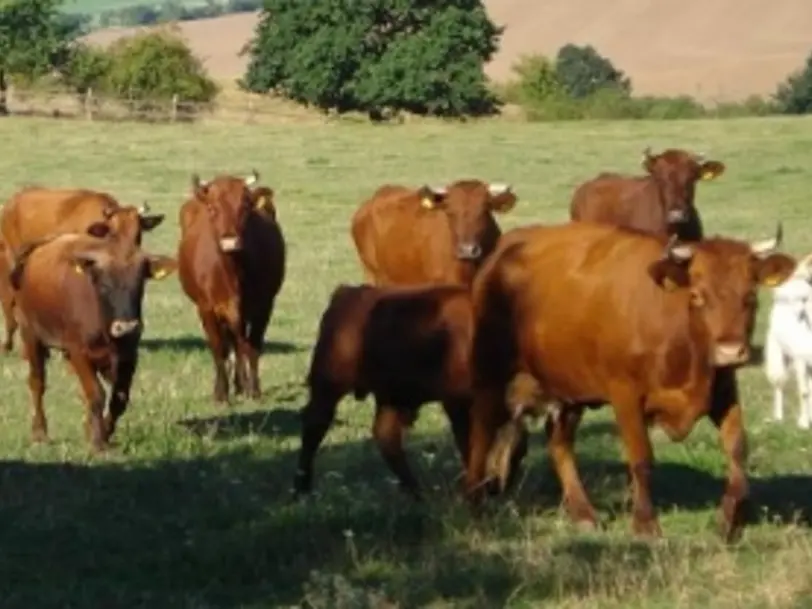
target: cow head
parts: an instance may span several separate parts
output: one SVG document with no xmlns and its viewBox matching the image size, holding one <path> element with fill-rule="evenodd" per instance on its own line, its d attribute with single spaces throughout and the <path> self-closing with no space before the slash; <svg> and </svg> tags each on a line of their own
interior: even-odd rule
<svg viewBox="0 0 812 609">
<path fill-rule="evenodd" d="M 791 276 L 796 267 L 795 258 L 775 252 L 781 241 L 781 224 L 774 238 L 752 244 L 716 237 L 693 244 L 678 244 L 672 236 L 661 258 L 649 266 L 649 273 L 656 283 L 667 291 L 684 290 L 693 322 L 702 326 L 709 341 L 711 363 L 716 366 L 728 366 L 746 363 L 750 358 L 750 345 L 758 303 L 756 290 L 760 286 L 775 287 Z"/>
<path fill-rule="evenodd" d="M 145 200 L 140 207 L 130 206 L 109 206 L 104 211 L 104 217 L 113 234 L 121 236 L 135 245 L 140 246 L 143 232 L 152 230 L 162 223 L 165 218 L 165 214 L 150 214 L 150 207 Z"/>
<path fill-rule="evenodd" d="M 259 174 L 254 170 L 250 176 L 243 178 L 228 176 L 219 176 L 208 182 L 202 181 L 196 173 L 192 177 L 193 197 L 205 205 L 216 238 L 221 251 L 225 253 L 235 253 L 242 250 L 242 236 L 245 223 L 251 211 L 255 209 L 273 210 L 273 190 L 263 187 L 253 189 L 249 188 L 259 180 Z"/>
<path fill-rule="evenodd" d="M 482 243 L 492 219 L 491 212 L 504 213 L 508 212 L 515 206 L 517 198 L 510 185 L 494 183 L 487 184 L 477 180 L 462 180 L 445 187 L 437 187 L 423 186 L 418 192 L 423 208 L 434 213 L 444 213 L 447 217 L 455 245 L 456 256 L 462 260 L 477 261 L 486 253 L 483 249 L 493 244 Z"/>
<path fill-rule="evenodd" d="M 146 254 L 139 249 L 121 248 L 108 244 L 103 247 L 90 247 L 73 252 L 70 261 L 75 271 L 88 277 L 94 286 L 105 325 L 112 339 L 119 339 L 140 334 L 142 323 L 141 311 L 145 281 L 151 279 L 161 279 L 167 276 L 177 268 L 176 261 L 170 257 Z"/>
<path fill-rule="evenodd" d="M 700 180 L 713 180 L 724 172 L 725 166 L 721 161 L 705 160 L 701 154 L 695 155 L 679 149 L 668 149 L 657 155 L 652 154 L 651 149 L 647 147 L 643 152 L 642 166 L 657 183 L 659 187 L 668 224 L 675 224 L 688 221 L 693 215 L 692 210 L 694 203 L 695 184 Z"/>
</svg>

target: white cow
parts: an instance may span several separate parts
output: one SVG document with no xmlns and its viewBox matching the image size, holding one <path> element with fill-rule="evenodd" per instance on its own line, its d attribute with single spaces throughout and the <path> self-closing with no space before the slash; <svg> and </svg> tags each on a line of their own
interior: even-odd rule
<svg viewBox="0 0 812 609">
<path fill-rule="evenodd" d="M 773 289 L 773 304 L 770 312 L 764 354 L 764 365 L 766 375 L 773 388 L 773 419 L 779 421 L 783 419 L 784 403 L 784 386 L 787 381 L 790 365 L 795 373 L 800 407 L 797 422 L 798 428 L 809 429 L 812 421 L 812 254 L 799 262 L 794 274 L 779 286 Z"/>
</svg>

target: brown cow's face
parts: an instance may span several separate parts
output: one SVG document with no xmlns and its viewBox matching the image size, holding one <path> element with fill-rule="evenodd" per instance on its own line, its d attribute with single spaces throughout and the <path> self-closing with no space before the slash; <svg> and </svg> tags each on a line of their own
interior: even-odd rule
<svg viewBox="0 0 812 609">
<path fill-rule="evenodd" d="M 670 225 L 688 221 L 693 215 L 692 210 L 694 203 L 695 185 L 698 180 L 713 180 L 724 172 L 726 165 L 717 161 L 704 161 L 700 155 L 694 155 L 682 150 L 670 149 L 654 156 L 648 148 L 643 153 L 643 167 L 657 182 L 661 190 L 667 220 Z"/>
<path fill-rule="evenodd" d="M 140 334 L 142 323 L 142 304 L 145 281 L 151 279 L 163 279 L 176 269 L 176 260 L 165 256 L 148 255 L 138 250 L 124 250 L 116 251 L 112 248 L 98 248 L 79 252 L 73 255 L 72 261 L 75 271 L 89 277 L 95 288 L 106 328 L 112 338 L 117 339 Z"/>
<path fill-rule="evenodd" d="M 104 214 L 111 233 L 128 242 L 137 246 L 141 245 L 143 232 L 152 230 L 163 222 L 165 215 L 161 214 L 149 215 L 149 205 L 145 202 L 138 208 L 131 206 L 123 206 L 115 208 L 108 208 Z"/>
<path fill-rule="evenodd" d="M 426 185 L 420 189 L 421 204 L 424 208 L 436 213 L 445 213 L 455 244 L 456 257 L 461 260 L 476 261 L 483 255 L 483 238 L 490 224 L 492 212 L 505 213 L 514 208 L 517 198 L 510 186 L 505 184 L 486 184 L 477 180 L 457 181 L 446 188 L 432 188 Z"/>
<path fill-rule="evenodd" d="M 272 208 L 272 190 L 265 188 L 257 188 L 255 192 L 250 189 L 251 185 L 258 180 L 258 175 L 255 171 L 251 177 L 239 178 L 228 176 L 220 176 L 209 182 L 203 182 L 195 174 L 192 179 L 194 197 L 205 205 L 220 249 L 225 253 L 235 253 L 242 250 L 242 236 L 245 223 L 251 210 L 260 203 L 265 206 L 270 199 Z"/>
<path fill-rule="evenodd" d="M 691 314 L 703 325 L 710 340 L 710 362 L 716 366 L 740 365 L 749 361 L 752 337 L 757 309 L 757 287 L 762 286 L 772 287 L 783 283 L 793 272 L 797 263 L 791 256 L 773 252 L 780 240 L 780 233 L 773 239 L 754 244 L 750 244 L 718 237 L 690 245 L 676 245 L 672 239 L 662 259 L 652 264 L 649 269 L 650 275 L 666 290 L 688 289 Z"/>
</svg>

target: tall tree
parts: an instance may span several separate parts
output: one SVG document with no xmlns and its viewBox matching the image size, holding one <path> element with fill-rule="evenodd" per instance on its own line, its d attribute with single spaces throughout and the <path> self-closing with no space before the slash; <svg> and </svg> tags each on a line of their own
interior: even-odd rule
<svg viewBox="0 0 812 609">
<path fill-rule="evenodd" d="M 249 68 L 241 84 L 254 92 L 274 91 L 296 101 L 325 110 L 364 111 L 375 117 L 388 110 L 406 110 L 420 114 L 457 116 L 488 113 L 496 107 L 496 99 L 488 89 L 483 67 L 496 50 L 502 30 L 491 22 L 481 0 L 267 0 L 254 37 L 244 51 L 250 55 Z"/>
<path fill-rule="evenodd" d="M 0 0 L 0 114 L 7 114 L 7 86 L 10 75 L 19 75 L 31 78 L 36 78 L 62 66 L 67 61 L 69 54 L 69 44 L 80 32 L 81 22 L 67 18 L 60 10 L 64 0 Z"/>
</svg>

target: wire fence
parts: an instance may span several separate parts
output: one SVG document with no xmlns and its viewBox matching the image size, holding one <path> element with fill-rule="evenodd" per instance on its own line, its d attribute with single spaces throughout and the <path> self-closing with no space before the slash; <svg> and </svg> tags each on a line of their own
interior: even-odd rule
<svg viewBox="0 0 812 609">
<path fill-rule="evenodd" d="M 245 93 L 223 94 L 210 104 L 186 100 L 177 94 L 170 100 L 145 99 L 100 95 L 90 89 L 81 94 L 63 89 L 32 89 L 9 87 L 7 94 L 7 107 L 11 115 L 34 116 L 93 121 L 126 121 L 160 123 L 183 122 L 222 122 L 248 124 L 301 121 L 327 120 L 329 117 L 274 97 Z"/>
</svg>

